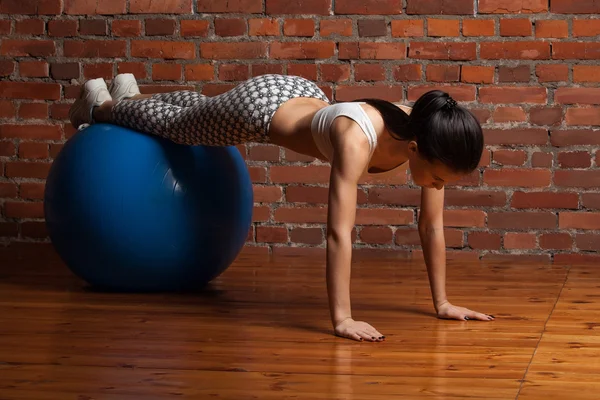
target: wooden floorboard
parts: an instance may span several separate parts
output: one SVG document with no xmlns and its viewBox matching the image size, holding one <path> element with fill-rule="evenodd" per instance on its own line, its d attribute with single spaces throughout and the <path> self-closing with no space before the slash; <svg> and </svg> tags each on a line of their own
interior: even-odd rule
<svg viewBox="0 0 600 400">
<path fill-rule="evenodd" d="M 406 259 L 391 260 L 374 256 L 353 263 L 352 294 L 354 317 L 369 322 L 388 337 L 383 343 L 360 343 L 333 336 L 329 322 L 322 258 L 242 256 L 206 289 L 197 293 L 126 294 L 97 292 L 88 288 L 56 260 L 14 261 L 0 265 L 0 400 L 73 400 L 234 399 L 527 399 L 562 399 L 573 390 L 588 389 L 587 395 L 573 397 L 586 400 L 598 391 L 600 308 L 600 273 L 593 267 L 565 267 L 542 264 L 450 262 L 448 266 L 448 295 L 453 303 L 497 316 L 493 322 L 439 320 L 434 315 L 424 264 Z"/>
</svg>

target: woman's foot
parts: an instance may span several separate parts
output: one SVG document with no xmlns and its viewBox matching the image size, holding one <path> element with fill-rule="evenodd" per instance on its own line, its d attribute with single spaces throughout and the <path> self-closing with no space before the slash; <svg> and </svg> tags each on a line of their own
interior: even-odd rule
<svg viewBox="0 0 600 400">
<path fill-rule="evenodd" d="M 100 106 L 107 101 L 113 100 L 112 99 L 105 82 L 101 77 L 96 79 L 88 80 L 82 87 L 79 98 L 74 102 L 69 112 L 69 118 L 73 127 L 77 130 L 81 125 L 88 124 L 92 124 L 94 121 L 92 115 L 94 108 Z"/>
<path fill-rule="evenodd" d="M 124 73 L 122 74 L 118 74 L 112 81 L 110 86 L 109 91 L 113 100 L 117 102 L 123 99 L 131 98 L 135 96 L 141 94 L 135 78 L 133 74 L 129 73 Z"/>
</svg>

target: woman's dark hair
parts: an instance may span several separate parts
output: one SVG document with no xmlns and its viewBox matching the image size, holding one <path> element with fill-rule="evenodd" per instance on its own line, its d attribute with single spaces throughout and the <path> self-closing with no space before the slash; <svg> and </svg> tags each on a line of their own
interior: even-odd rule
<svg viewBox="0 0 600 400">
<path fill-rule="evenodd" d="M 379 111 L 390 134 L 398 140 L 415 140 L 421 155 L 427 160 L 431 162 L 438 160 L 455 172 L 462 173 L 468 173 L 476 169 L 479 164 L 484 146 L 484 140 L 481 127 L 477 119 L 471 112 L 460 106 L 456 102 L 448 93 L 438 90 L 431 90 L 424 94 L 415 102 L 409 115 L 396 105 L 385 100 L 368 98 L 354 101 L 368 103 Z"/>
</svg>

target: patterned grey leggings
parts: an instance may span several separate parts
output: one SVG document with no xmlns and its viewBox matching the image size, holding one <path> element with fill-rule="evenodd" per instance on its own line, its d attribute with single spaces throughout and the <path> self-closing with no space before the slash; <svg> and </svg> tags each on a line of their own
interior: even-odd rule
<svg viewBox="0 0 600 400">
<path fill-rule="evenodd" d="M 270 74 L 259 76 L 248 80 L 225 93 L 212 97 L 208 97 L 193 91 L 180 91 L 152 95 L 149 99 L 119 101 L 112 109 L 112 120 L 115 124 L 166 138 L 180 144 L 191 145 L 229 146 L 248 142 L 269 143 L 269 127 L 273 115 L 284 102 L 294 97 L 310 97 L 329 102 L 328 98 L 316 84 L 301 77 Z"/>
</svg>

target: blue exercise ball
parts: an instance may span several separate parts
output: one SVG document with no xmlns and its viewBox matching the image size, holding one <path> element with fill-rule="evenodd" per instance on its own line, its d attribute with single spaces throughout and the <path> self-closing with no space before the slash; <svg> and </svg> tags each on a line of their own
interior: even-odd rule
<svg viewBox="0 0 600 400">
<path fill-rule="evenodd" d="M 225 271 L 238 255 L 244 245 L 252 222 L 253 200 L 252 183 L 244 160 L 236 147 L 186 146 L 158 137 L 110 124 L 93 124 L 75 134 L 65 145 L 54 161 L 47 179 L 44 203 L 47 229 L 53 246 L 71 271 L 94 287 L 114 291 L 159 291 L 188 290 L 202 287 Z"/>
</svg>

